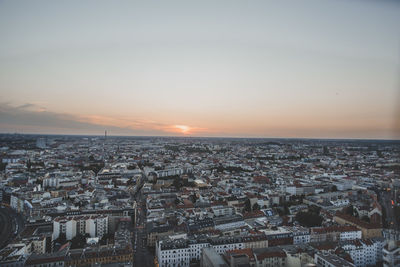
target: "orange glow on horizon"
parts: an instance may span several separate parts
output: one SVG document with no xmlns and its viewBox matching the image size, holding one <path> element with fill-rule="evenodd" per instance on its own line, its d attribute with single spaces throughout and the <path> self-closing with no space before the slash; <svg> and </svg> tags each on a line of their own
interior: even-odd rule
<svg viewBox="0 0 400 267">
<path fill-rule="evenodd" d="M 183 125 L 175 125 L 175 128 L 183 134 L 190 134 L 190 132 L 191 128 L 189 126 Z"/>
</svg>

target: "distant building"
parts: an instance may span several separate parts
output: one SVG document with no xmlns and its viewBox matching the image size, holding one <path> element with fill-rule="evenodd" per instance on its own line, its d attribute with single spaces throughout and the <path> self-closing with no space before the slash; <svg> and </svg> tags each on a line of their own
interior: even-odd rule
<svg viewBox="0 0 400 267">
<path fill-rule="evenodd" d="M 44 138 L 38 138 L 36 141 L 36 147 L 42 149 L 46 148 L 47 147 L 46 143 L 46 139 Z"/>
</svg>

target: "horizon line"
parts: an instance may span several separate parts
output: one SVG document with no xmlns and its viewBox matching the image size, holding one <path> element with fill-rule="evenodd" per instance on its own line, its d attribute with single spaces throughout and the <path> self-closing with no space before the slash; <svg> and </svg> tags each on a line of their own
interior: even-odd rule
<svg viewBox="0 0 400 267">
<path fill-rule="evenodd" d="M 400 139 L 370 138 L 346 138 L 342 137 L 338 138 L 316 137 L 251 137 L 219 136 L 206 136 L 176 135 L 116 135 L 109 135 L 109 132 L 107 130 L 107 137 L 139 137 L 144 138 L 142 137 L 153 138 L 177 138 L 198 139 L 202 138 L 207 139 L 224 139 L 222 138 L 231 139 L 275 139 L 298 140 L 320 140 L 343 141 L 400 141 Z M 70 134 L 38 133 L 17 133 L 19 132 L 10 133 L 0 132 L 0 135 L 25 135 L 48 136 L 71 136 L 80 137 L 78 136 L 85 137 L 105 137 L 101 134 L 99 135 L 93 134 Z"/>
</svg>

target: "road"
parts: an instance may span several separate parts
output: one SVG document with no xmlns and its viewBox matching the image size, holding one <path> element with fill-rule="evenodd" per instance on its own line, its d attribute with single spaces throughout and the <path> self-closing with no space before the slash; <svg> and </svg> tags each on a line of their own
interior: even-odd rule
<svg viewBox="0 0 400 267">
<path fill-rule="evenodd" d="M 12 219 L 10 215 L 8 213 L 6 208 L 1 207 L 0 210 L 0 248 L 2 248 L 8 244 L 12 237 L 13 232 L 12 229 Z"/>
<path fill-rule="evenodd" d="M 0 206 L 0 248 L 4 247 L 12 241 L 14 237 L 20 233 L 21 233 L 24 228 L 24 221 L 21 215 L 17 214 L 15 211 L 8 207 L 6 207 Z"/>
<path fill-rule="evenodd" d="M 146 220 L 146 210 L 145 199 L 141 192 L 143 184 L 146 179 L 141 179 L 143 180 L 139 186 L 137 193 L 133 195 L 133 197 L 137 204 L 137 216 L 134 227 L 133 237 L 134 261 L 133 266 L 141 267 L 154 266 L 154 255 L 148 250 L 147 245 Z"/>
<path fill-rule="evenodd" d="M 393 208 L 392 203 L 392 194 L 389 192 L 384 191 L 379 195 L 381 196 L 381 200 L 382 208 L 385 209 L 386 213 L 386 220 L 389 228 L 391 229 L 400 230 L 398 223 L 398 222 L 395 217 Z"/>
</svg>

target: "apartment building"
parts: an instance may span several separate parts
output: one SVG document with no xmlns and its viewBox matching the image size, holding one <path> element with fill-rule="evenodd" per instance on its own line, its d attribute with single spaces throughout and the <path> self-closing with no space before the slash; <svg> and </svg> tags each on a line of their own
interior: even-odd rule
<svg viewBox="0 0 400 267">
<path fill-rule="evenodd" d="M 101 238 L 108 233 L 108 216 L 102 215 L 89 215 L 85 216 L 79 216 L 59 217 L 55 218 L 53 222 L 53 240 L 58 238 L 61 234 L 65 234 L 67 240 L 70 240 L 79 234 L 82 235 L 88 234 L 92 237 L 97 237 Z"/>
</svg>

